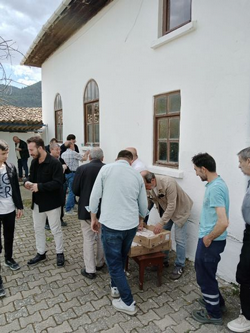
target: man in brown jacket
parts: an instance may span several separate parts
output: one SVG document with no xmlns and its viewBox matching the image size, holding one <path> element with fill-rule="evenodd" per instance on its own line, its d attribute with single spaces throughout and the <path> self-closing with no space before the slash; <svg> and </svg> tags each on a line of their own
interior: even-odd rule
<svg viewBox="0 0 250 333">
<path fill-rule="evenodd" d="M 152 173 L 148 172 L 144 177 L 145 186 L 148 191 L 149 206 L 150 210 L 155 204 L 161 218 L 160 222 L 155 225 L 154 232 L 156 234 L 160 233 L 162 229 L 171 230 L 174 224 L 175 228 L 176 256 L 174 269 L 170 277 L 171 279 L 175 280 L 180 278 L 184 270 L 186 255 L 186 223 L 189 217 L 193 203 L 189 196 L 184 192 L 174 179 L 168 176 L 156 176 Z M 168 252 L 166 252 L 165 266 L 168 267 Z"/>
</svg>

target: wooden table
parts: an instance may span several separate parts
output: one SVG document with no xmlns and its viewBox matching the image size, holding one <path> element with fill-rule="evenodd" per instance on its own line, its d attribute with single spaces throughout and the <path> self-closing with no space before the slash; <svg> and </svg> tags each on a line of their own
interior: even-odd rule
<svg viewBox="0 0 250 333">
<path fill-rule="evenodd" d="M 143 291 L 144 274 L 145 268 L 148 267 L 157 266 L 158 285 L 161 286 L 162 282 L 163 261 L 165 254 L 161 252 L 157 252 L 155 253 L 149 254 L 132 257 L 134 260 L 139 266 L 139 289 Z M 128 264 L 129 256 L 128 258 L 126 267 L 126 271 L 128 268 Z"/>
</svg>

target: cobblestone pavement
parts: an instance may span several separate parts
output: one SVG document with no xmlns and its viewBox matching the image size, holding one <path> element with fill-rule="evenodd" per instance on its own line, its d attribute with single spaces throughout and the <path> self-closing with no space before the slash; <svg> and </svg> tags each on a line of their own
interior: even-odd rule
<svg viewBox="0 0 250 333">
<path fill-rule="evenodd" d="M 41 263 L 34 267 L 27 267 L 27 261 L 36 254 L 35 241 L 31 214 L 31 210 L 26 207 L 24 217 L 17 222 L 14 249 L 14 257 L 22 268 L 15 272 L 6 267 L 2 267 L 2 275 L 6 292 L 6 297 L 0 299 L 0 333 L 15 332 L 41 332 L 107 332 L 111 333 L 134 332 L 166 332 L 173 333 L 196 332 L 229 332 L 225 324 L 239 314 L 239 299 L 232 285 L 220 281 L 221 289 L 225 297 L 228 310 L 224 318 L 224 326 L 202 325 L 193 320 L 190 315 L 193 309 L 199 308 L 197 300 L 200 296 L 199 289 L 196 284 L 193 263 L 188 261 L 183 278 L 177 281 L 170 281 L 169 276 L 173 262 L 174 253 L 171 254 L 171 264 L 169 268 L 164 268 L 162 286 L 157 288 L 157 273 L 147 270 L 144 281 L 144 290 L 140 292 L 138 284 L 138 268 L 134 261 L 130 259 L 129 270 L 129 282 L 139 310 L 136 315 L 132 317 L 115 311 L 111 305 L 111 300 L 109 284 L 109 275 L 106 267 L 100 272 L 95 280 L 88 280 L 81 275 L 80 271 L 83 266 L 82 251 L 82 238 L 80 224 L 76 217 L 65 217 L 68 226 L 63 228 L 66 265 L 62 268 L 57 268 L 54 241 L 50 231 L 46 231 L 48 252 L 46 261 Z"/>
</svg>

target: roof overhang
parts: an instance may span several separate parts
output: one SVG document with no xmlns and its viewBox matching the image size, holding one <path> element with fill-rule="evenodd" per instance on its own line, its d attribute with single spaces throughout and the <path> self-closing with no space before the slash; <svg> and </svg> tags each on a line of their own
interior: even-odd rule
<svg viewBox="0 0 250 333">
<path fill-rule="evenodd" d="M 63 0 L 62 3 L 43 27 L 39 33 L 20 64 L 24 65 L 37 67 L 41 67 L 45 60 L 48 58 L 66 41 L 79 29 L 95 16 L 100 10 L 114 0 Z"/>
</svg>

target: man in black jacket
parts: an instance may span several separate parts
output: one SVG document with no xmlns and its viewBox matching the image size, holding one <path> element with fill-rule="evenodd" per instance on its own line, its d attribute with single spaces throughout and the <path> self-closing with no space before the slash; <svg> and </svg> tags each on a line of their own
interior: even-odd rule
<svg viewBox="0 0 250 333">
<path fill-rule="evenodd" d="M 30 265 L 34 265 L 41 261 L 46 259 L 46 240 L 44 226 L 45 228 L 46 216 L 48 218 L 52 234 L 53 234 L 56 246 L 57 260 L 57 266 L 60 267 L 64 266 L 63 241 L 60 218 L 61 206 L 63 203 L 63 170 L 60 162 L 45 151 L 44 141 L 39 137 L 32 137 L 27 140 L 29 152 L 33 159 L 30 169 L 30 175 L 28 181 L 25 182 L 24 186 L 32 192 L 32 202 L 33 218 L 36 241 L 37 255 L 27 263 Z"/>
<path fill-rule="evenodd" d="M 20 139 L 16 136 L 15 137 L 14 135 L 13 140 L 15 143 L 15 148 L 18 164 L 18 165 L 19 180 L 22 180 L 23 176 L 23 168 L 25 172 L 25 178 L 29 177 L 28 176 L 28 162 L 29 154 L 27 144 L 26 142 Z"/>
<path fill-rule="evenodd" d="M 21 268 L 15 261 L 12 257 L 13 251 L 13 245 L 15 225 L 15 217 L 20 218 L 22 215 L 23 206 L 20 191 L 18 180 L 17 173 L 15 166 L 11 164 L 6 162 L 8 157 L 9 149 L 8 144 L 4 140 L 0 140 L 0 253 L 2 252 L 1 231 L 1 226 L 3 226 L 4 243 L 5 257 L 5 261 L 4 265 L 9 267 L 12 270 L 17 270 Z M 0 297 L 5 296 L 5 292 L 1 276 L 0 277 Z"/>
<path fill-rule="evenodd" d="M 85 268 L 81 270 L 81 274 L 86 277 L 90 279 L 96 278 L 96 270 L 101 270 L 104 265 L 104 257 L 100 234 L 95 234 L 91 229 L 90 216 L 90 212 L 86 209 L 89 205 L 89 200 L 93 185 L 98 174 L 100 170 L 104 164 L 102 163 L 103 159 L 103 152 L 101 148 L 94 148 L 89 152 L 89 157 L 90 163 L 81 166 L 77 168 L 73 182 L 72 189 L 75 195 L 79 196 L 78 207 L 78 217 L 81 221 L 81 224 L 83 236 L 83 253 Z M 97 243 L 96 263 L 95 261 L 94 244 Z"/>
</svg>

